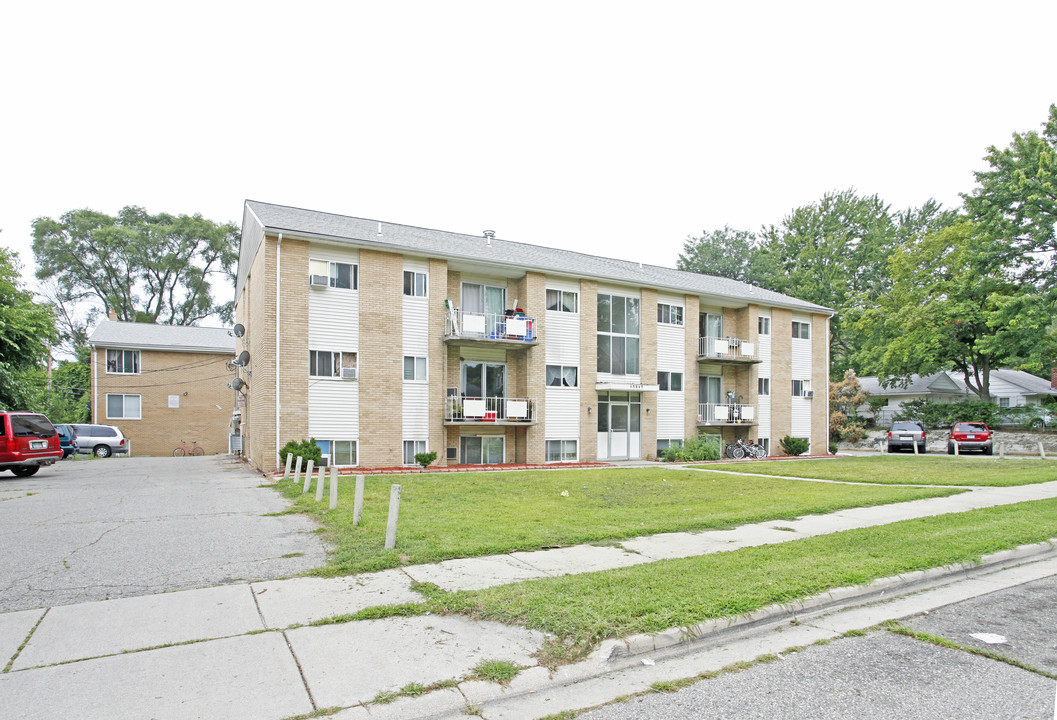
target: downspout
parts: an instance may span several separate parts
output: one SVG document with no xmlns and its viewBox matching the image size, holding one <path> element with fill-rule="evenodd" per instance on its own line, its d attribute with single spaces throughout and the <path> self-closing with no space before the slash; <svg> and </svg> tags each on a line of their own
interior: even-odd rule
<svg viewBox="0 0 1057 720">
<path fill-rule="evenodd" d="M 276 296 L 275 359 L 275 459 L 276 467 L 280 466 L 280 431 L 281 425 L 280 414 L 281 410 L 280 393 L 280 361 L 281 339 L 280 327 L 281 307 L 281 246 L 283 235 L 280 231 L 278 237 L 276 259 Z"/>
<path fill-rule="evenodd" d="M 97 356 L 97 348 L 93 346 L 91 351 L 92 373 L 93 378 L 92 387 L 93 391 L 92 396 L 92 422 L 97 423 L 97 414 L 98 404 L 97 400 L 98 394 L 98 379 Z"/>
</svg>

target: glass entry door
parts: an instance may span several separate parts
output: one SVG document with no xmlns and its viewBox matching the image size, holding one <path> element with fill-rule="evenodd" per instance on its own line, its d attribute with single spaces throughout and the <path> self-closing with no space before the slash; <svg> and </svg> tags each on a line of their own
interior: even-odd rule
<svg viewBox="0 0 1057 720">
<path fill-rule="evenodd" d="M 502 464 L 504 460 L 504 436 L 463 436 L 461 440 L 461 462 L 465 464 L 480 465 L 480 464 L 493 465 Z"/>
<path fill-rule="evenodd" d="M 598 397 L 598 453 L 600 459 L 632 459 L 641 457 L 640 449 L 641 433 L 640 423 L 641 409 L 641 394 L 625 392 L 601 392 Z"/>
<path fill-rule="evenodd" d="M 492 363 L 463 361 L 462 385 L 463 395 L 476 398 L 505 397 L 506 391 L 506 365 L 501 363 Z"/>
<path fill-rule="evenodd" d="M 506 308 L 506 289 L 502 287 L 485 285 L 476 283 L 462 283 L 462 311 L 467 313 L 484 315 L 486 320 L 486 337 L 498 331 L 503 319 Z"/>
<path fill-rule="evenodd" d="M 629 418 L 630 408 L 628 404 L 610 403 L 609 458 L 627 458 L 630 445 L 629 428 Z"/>
</svg>

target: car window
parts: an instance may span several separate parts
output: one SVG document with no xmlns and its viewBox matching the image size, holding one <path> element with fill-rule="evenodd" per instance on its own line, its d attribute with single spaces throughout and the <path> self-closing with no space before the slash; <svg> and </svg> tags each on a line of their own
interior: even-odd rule
<svg viewBox="0 0 1057 720">
<path fill-rule="evenodd" d="M 915 430 L 919 431 L 921 430 L 920 426 L 914 423 L 904 422 L 898 422 L 893 424 L 892 430 Z"/>
<path fill-rule="evenodd" d="M 56 429 L 47 418 L 42 415 L 14 415 L 10 417 L 13 436 L 20 437 L 28 437 L 32 436 L 41 437 L 54 437 L 56 434 Z"/>
<path fill-rule="evenodd" d="M 6 437 L 6 416 L 0 416 L 0 437 Z"/>
<path fill-rule="evenodd" d="M 985 424 L 981 423 L 960 423 L 956 425 L 955 430 L 961 432 L 986 432 L 987 428 Z"/>
<path fill-rule="evenodd" d="M 102 437 L 116 437 L 117 434 L 114 429 L 109 427 L 102 426 L 98 428 L 98 435 Z"/>
</svg>

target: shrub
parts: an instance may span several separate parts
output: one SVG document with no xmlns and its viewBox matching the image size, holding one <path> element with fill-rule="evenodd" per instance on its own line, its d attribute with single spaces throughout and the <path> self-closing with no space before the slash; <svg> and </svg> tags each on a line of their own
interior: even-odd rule
<svg viewBox="0 0 1057 720">
<path fill-rule="evenodd" d="M 293 454 L 295 458 L 299 456 L 303 458 L 306 464 L 308 460 L 313 460 L 318 467 L 322 462 L 322 450 L 316 443 L 315 438 L 299 441 L 291 440 L 280 450 L 280 465 L 285 466 L 288 455 Z"/>
<path fill-rule="evenodd" d="M 667 462 L 684 462 L 718 460 L 722 454 L 720 444 L 716 439 L 702 435 L 695 435 L 685 440 L 681 446 L 669 447 L 662 452 L 663 459 Z"/>
<path fill-rule="evenodd" d="M 899 413 L 894 416 L 894 420 L 907 421 L 920 421 L 928 428 L 948 428 L 957 422 L 983 422 L 991 428 L 999 424 L 1003 410 L 997 404 L 979 400 L 967 400 L 951 403 L 942 403 L 925 399 L 921 399 L 904 403 Z"/>
<path fill-rule="evenodd" d="M 437 458 L 437 454 L 434 450 L 429 452 L 419 453 L 415 454 L 414 459 L 422 468 L 426 468 Z"/>
<path fill-rule="evenodd" d="M 786 436 L 780 440 L 780 446 L 784 455 L 797 456 L 806 453 L 809 448 L 809 441 L 804 438 L 794 438 L 790 436 Z"/>
<path fill-rule="evenodd" d="M 838 446 L 837 443 L 831 442 L 829 444 L 829 450 L 830 454 L 836 454 L 838 450 Z"/>
</svg>

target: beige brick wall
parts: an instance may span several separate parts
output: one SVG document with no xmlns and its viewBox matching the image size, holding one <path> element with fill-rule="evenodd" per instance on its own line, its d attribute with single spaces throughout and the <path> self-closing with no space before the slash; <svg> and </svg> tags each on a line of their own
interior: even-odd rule
<svg viewBox="0 0 1057 720">
<path fill-rule="evenodd" d="M 791 434 L 792 387 L 791 325 L 792 321 L 792 310 L 773 307 L 771 315 L 772 349 L 771 380 L 771 445 L 773 454 L 780 454 L 779 439 Z"/>
<path fill-rule="evenodd" d="M 283 446 L 291 440 L 300 441 L 309 438 L 308 388 L 309 334 L 308 324 L 309 310 L 309 242 L 284 238 L 282 248 L 280 301 L 282 305 L 279 315 L 280 339 L 279 377 L 280 407 L 279 446 Z M 278 459 L 272 447 L 272 461 L 277 467 Z"/>
<path fill-rule="evenodd" d="M 403 390 L 403 364 L 401 348 L 403 255 L 363 249 L 360 253 L 359 385 L 360 435 L 358 446 L 360 464 L 366 467 L 401 466 L 403 433 L 400 398 Z"/>
<path fill-rule="evenodd" d="M 828 454 L 829 434 L 829 366 L 828 362 L 829 324 L 828 316 L 821 314 L 813 314 L 811 318 L 812 330 L 812 369 L 811 386 L 814 392 L 811 409 L 811 454 Z"/>
<path fill-rule="evenodd" d="M 231 353 L 202 353 L 140 350 L 140 374 L 106 374 L 106 348 L 98 347 L 95 353 L 95 366 L 93 376 L 97 378 L 97 387 L 93 397 L 98 398 L 94 413 L 94 423 L 118 426 L 130 442 L 132 455 L 170 456 L 180 443 L 195 441 L 209 454 L 223 454 L 228 452 L 229 425 L 234 406 L 234 392 L 226 386 L 235 376 L 227 366 L 233 357 Z M 109 418 L 107 414 L 107 394 L 140 395 L 141 419 Z M 168 401 L 170 395 L 178 397 L 179 408 L 170 408 Z"/>
<path fill-rule="evenodd" d="M 515 353 L 522 356 L 522 366 L 524 396 L 533 399 L 536 415 L 536 424 L 517 431 L 523 437 L 524 453 L 524 461 L 530 463 L 545 463 L 545 421 L 546 417 L 545 398 L 546 279 L 545 275 L 537 272 L 528 272 L 521 280 L 519 287 L 518 302 L 528 315 L 534 317 L 533 334 L 539 342 L 535 347 Z"/>
<path fill-rule="evenodd" d="M 275 445 L 276 395 L 275 356 L 276 278 L 276 236 L 266 236 L 252 264 L 236 306 L 235 319 L 248 329 L 243 339 L 246 349 L 251 353 L 249 387 L 242 419 L 243 453 L 253 465 L 262 470 L 272 470 L 276 464 Z"/>
<path fill-rule="evenodd" d="M 449 281 L 447 264 L 445 260 L 431 259 L 429 263 L 429 307 L 428 311 L 429 343 L 428 347 L 429 407 L 429 434 L 427 446 L 427 452 L 433 451 L 437 453 L 435 464 L 445 465 L 447 441 L 444 424 L 448 347 L 443 341 L 446 313 L 444 302 L 445 298 L 454 296 L 447 294 Z"/>
<path fill-rule="evenodd" d="M 640 313 L 640 375 L 642 384 L 654 385 L 658 382 L 657 375 L 658 332 L 657 315 L 658 292 L 651 288 L 641 288 Z M 645 458 L 655 458 L 657 449 L 657 392 L 641 392 L 642 407 L 640 420 L 641 440 L 640 457 Z"/>
<path fill-rule="evenodd" d="M 445 375 L 445 393 L 447 387 L 461 387 L 461 377 L 460 350 L 458 346 L 451 346 L 447 348 Z M 461 461 L 459 454 L 461 430 L 459 426 L 445 426 L 445 452 L 440 454 L 440 458 L 445 458 L 444 464 L 456 465 Z M 461 273 L 449 270 L 447 274 L 447 293 L 446 297 L 452 299 L 457 308 L 461 303 Z M 456 447 L 456 458 L 450 461 L 446 460 L 446 447 Z"/>
<path fill-rule="evenodd" d="M 699 319 L 700 305 L 698 296 L 686 295 L 685 300 L 684 320 L 685 326 L 685 346 L 686 368 L 684 375 L 685 418 L 684 431 L 684 439 L 697 434 L 700 365 L 697 359 L 699 347 Z"/>
<path fill-rule="evenodd" d="M 598 409 L 596 385 L 597 377 L 597 282 L 589 280 L 580 280 L 580 376 L 581 394 L 579 456 L 581 461 L 590 462 L 597 459 L 597 415 Z M 587 408 L 593 408 L 590 413 Z"/>
</svg>

